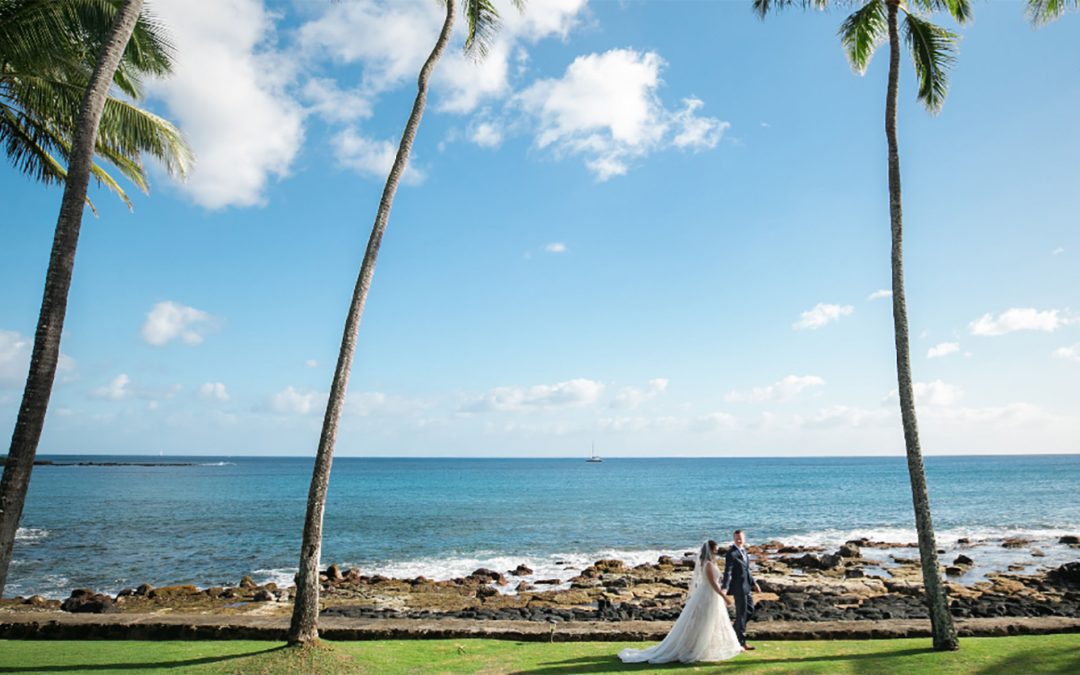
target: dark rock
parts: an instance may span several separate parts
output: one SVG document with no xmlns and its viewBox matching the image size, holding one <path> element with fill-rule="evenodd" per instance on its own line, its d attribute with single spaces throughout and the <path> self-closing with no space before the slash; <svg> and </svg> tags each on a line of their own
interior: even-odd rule
<svg viewBox="0 0 1080 675">
<path fill-rule="evenodd" d="M 1080 537 L 1073 535 L 1065 535 L 1060 537 L 1058 542 L 1059 544 L 1076 545 L 1080 544 Z"/>
<path fill-rule="evenodd" d="M 1049 572 L 1047 576 L 1049 580 L 1057 584 L 1071 586 L 1080 585 L 1080 562 L 1069 562 Z"/>
<path fill-rule="evenodd" d="M 954 560 L 953 564 L 957 566 L 970 566 L 974 565 L 974 561 L 966 555 L 961 554 Z"/>
<path fill-rule="evenodd" d="M 258 588 L 250 576 L 244 576 L 239 583 L 238 586 L 240 589 L 249 590 L 253 590 Z"/>
<path fill-rule="evenodd" d="M 508 582 L 503 575 L 496 571 L 484 568 L 480 568 L 471 573 L 469 576 L 474 579 L 481 579 L 498 583 L 500 585 L 504 585 Z"/>
<path fill-rule="evenodd" d="M 1046 555 L 1041 549 L 1037 548 L 1032 548 L 1031 553 L 1032 557 L 1045 557 Z"/>
<path fill-rule="evenodd" d="M 625 564 L 622 560 L 614 559 L 604 559 L 596 561 L 592 566 L 603 572 L 619 572 L 625 570 Z"/>
<path fill-rule="evenodd" d="M 1032 540 L 1020 537 L 1011 537 L 1005 539 L 1002 543 L 1002 547 L 1007 548 L 1021 548 L 1030 544 Z"/>
<path fill-rule="evenodd" d="M 533 590 L 535 586 L 525 581 L 521 581 L 516 588 L 516 592 L 525 592 Z"/>
<path fill-rule="evenodd" d="M 966 571 L 965 567 L 955 566 L 948 566 L 944 569 L 947 576 L 962 576 Z"/>
<path fill-rule="evenodd" d="M 136 595 L 145 596 L 149 594 L 154 588 L 152 585 L 144 583 L 137 588 L 135 592 Z"/>
<path fill-rule="evenodd" d="M 527 576 L 533 574 L 533 570 L 527 566 L 523 564 L 519 564 L 514 570 L 509 573 L 515 576 Z"/>
<path fill-rule="evenodd" d="M 335 564 L 330 565 L 325 573 L 328 580 L 335 582 L 339 582 L 343 580 L 344 576 L 341 571 L 339 566 Z"/>
<path fill-rule="evenodd" d="M 23 600 L 23 604 L 37 607 L 41 607 L 45 606 L 49 603 L 43 596 L 37 595 L 33 595 Z"/>
<path fill-rule="evenodd" d="M 194 595 L 200 593 L 195 585 L 175 585 L 152 589 L 146 597 L 153 598 L 168 599 L 177 597 Z"/>
<path fill-rule="evenodd" d="M 477 598 L 484 599 L 496 596 L 499 594 L 497 590 L 490 586 L 485 585 L 479 586 L 476 590 L 475 595 Z"/>
<path fill-rule="evenodd" d="M 839 556 L 846 558 L 858 558 L 862 555 L 859 546 L 852 542 L 848 542 L 841 546 L 838 552 Z"/>
<path fill-rule="evenodd" d="M 252 599 L 257 602 L 263 602 L 272 601 L 276 599 L 273 593 L 266 589 L 259 589 L 254 595 Z"/>
<path fill-rule="evenodd" d="M 553 578 L 551 579 L 536 580 L 534 584 L 541 585 L 558 585 L 562 583 L 560 579 Z"/>
<path fill-rule="evenodd" d="M 674 560 L 670 556 L 666 555 L 661 555 L 658 559 L 658 565 L 674 565 Z"/>
<path fill-rule="evenodd" d="M 61 610 L 74 613 L 102 613 L 110 610 L 114 603 L 113 599 L 107 595 L 94 593 L 91 589 L 77 589 L 72 592 L 71 596 L 61 604 Z"/>
<path fill-rule="evenodd" d="M 859 568 L 849 568 L 845 570 L 845 578 L 851 579 L 852 578 L 864 578 L 865 574 L 863 570 Z"/>
</svg>

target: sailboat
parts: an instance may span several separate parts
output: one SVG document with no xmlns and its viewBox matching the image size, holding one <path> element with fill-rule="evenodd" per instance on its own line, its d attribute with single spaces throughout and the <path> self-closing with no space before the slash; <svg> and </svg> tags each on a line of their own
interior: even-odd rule
<svg viewBox="0 0 1080 675">
<path fill-rule="evenodd" d="M 590 457 L 585 461 L 588 463 L 600 463 L 604 460 L 595 453 L 595 446 L 596 445 L 592 444 L 592 453 Z"/>
</svg>

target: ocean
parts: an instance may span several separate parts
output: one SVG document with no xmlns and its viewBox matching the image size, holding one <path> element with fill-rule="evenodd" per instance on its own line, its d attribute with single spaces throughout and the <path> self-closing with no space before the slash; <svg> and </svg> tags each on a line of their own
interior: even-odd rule
<svg viewBox="0 0 1080 675">
<path fill-rule="evenodd" d="M 744 528 L 751 544 L 770 540 L 835 547 L 851 538 L 914 543 L 913 514 L 904 458 L 608 458 L 596 465 L 580 459 L 421 459 L 335 458 L 324 529 L 322 561 L 395 577 L 453 578 L 483 567 L 504 571 L 525 562 L 535 573 L 524 579 L 569 578 L 593 560 L 613 556 L 634 564 L 696 549 L 705 538 L 729 541 L 732 529 Z M 76 587 L 111 593 L 141 584 L 235 585 L 242 576 L 289 585 L 295 573 L 312 458 L 72 456 L 39 456 L 55 462 L 186 462 L 185 466 L 35 466 L 5 596 L 37 594 L 63 599 Z M 1080 550 L 1056 543 L 1060 535 L 1080 533 L 1080 455 L 928 457 L 926 467 L 938 540 L 948 560 L 961 549 L 978 563 L 965 581 L 1021 563 L 1031 570 L 1080 559 Z M 1034 541 L 1021 549 L 1002 548 L 1002 538 L 1021 535 Z M 1033 558 L 1031 547 L 1040 548 L 1046 557 Z M 975 539 L 974 545 L 958 545 L 960 538 Z"/>
</svg>

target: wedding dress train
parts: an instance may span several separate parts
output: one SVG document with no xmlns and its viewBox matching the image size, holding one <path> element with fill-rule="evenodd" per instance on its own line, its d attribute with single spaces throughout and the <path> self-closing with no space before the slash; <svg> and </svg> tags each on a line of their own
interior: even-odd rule
<svg viewBox="0 0 1080 675">
<path fill-rule="evenodd" d="M 646 649 L 625 649 L 617 655 L 625 663 L 639 662 L 660 663 L 677 662 L 720 661 L 729 659 L 743 652 L 730 621 L 725 601 L 713 588 L 706 577 L 705 566 L 713 566 L 714 572 L 718 573 L 709 547 L 706 543 L 702 548 L 693 574 L 686 604 L 671 630 L 661 643 Z"/>
</svg>

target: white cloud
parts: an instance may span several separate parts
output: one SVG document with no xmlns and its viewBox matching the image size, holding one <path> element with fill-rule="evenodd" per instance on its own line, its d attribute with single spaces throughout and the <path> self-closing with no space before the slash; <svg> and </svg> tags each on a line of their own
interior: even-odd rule
<svg viewBox="0 0 1080 675">
<path fill-rule="evenodd" d="M 482 147 L 491 148 L 498 147 L 501 143 L 503 139 L 503 133 L 500 127 L 496 124 L 492 122 L 482 122 L 475 125 L 470 134 L 469 139 L 474 143 Z"/>
<path fill-rule="evenodd" d="M 28 373 L 32 347 L 32 340 L 15 331 L 0 330 L 0 387 L 25 384 Z M 77 362 L 67 354 L 61 353 L 58 360 L 57 369 L 57 374 L 62 382 L 69 382 L 77 379 Z"/>
<path fill-rule="evenodd" d="M 874 409 L 868 409 L 839 405 L 824 407 L 813 415 L 807 418 L 798 417 L 796 421 L 800 426 L 812 428 L 862 427 L 881 425 L 899 417 L 898 412 L 882 408 Z"/>
<path fill-rule="evenodd" d="M 1068 347 L 1063 347 L 1056 349 L 1053 353 L 1053 357 L 1063 359 L 1076 361 L 1080 362 L 1080 342 Z"/>
<path fill-rule="evenodd" d="M 723 134 L 731 125 L 726 122 L 721 122 L 714 118 L 698 117 L 695 112 L 704 106 L 704 102 L 696 97 L 683 98 L 684 109 L 674 112 L 672 119 L 676 134 L 672 140 L 674 146 L 681 149 L 689 149 L 697 151 L 714 148 Z"/>
<path fill-rule="evenodd" d="M 391 2 L 357 0 L 332 5 L 322 16 L 303 25 L 298 32 L 301 49 L 308 57 L 328 55 L 341 64 L 362 64 L 362 75 L 353 95 L 369 104 L 377 96 L 414 80 L 433 47 L 445 15 L 440 4 L 426 0 L 395 0 Z M 509 93 L 510 60 L 515 61 L 520 71 L 528 60 L 528 53 L 520 43 L 533 43 L 548 37 L 565 37 L 585 10 L 586 0 L 531 0 L 525 12 L 519 14 L 508 2 L 495 3 L 501 15 L 501 25 L 485 58 L 478 62 L 464 55 L 461 48 L 464 34 L 459 16 L 457 29 L 433 76 L 436 110 L 467 114 L 486 100 L 502 97 Z"/>
<path fill-rule="evenodd" d="M 170 301 L 164 301 L 156 304 L 152 307 L 142 328 L 141 333 L 145 341 L 152 345 L 159 346 L 178 338 L 188 345 L 196 345 L 203 342 L 203 334 L 211 320 L 211 316 L 200 310 Z"/>
<path fill-rule="evenodd" d="M 416 77 L 424 61 L 432 50 L 444 16 L 438 3 L 421 0 L 397 0 L 393 2 L 377 2 L 370 0 L 331 4 L 322 16 L 301 26 L 298 33 L 298 41 L 302 51 L 310 57 L 329 55 L 335 61 L 348 64 L 362 62 L 363 74 L 359 89 L 369 98 Z"/>
<path fill-rule="evenodd" d="M 120 374 L 106 385 L 93 391 L 94 397 L 110 400 L 120 400 L 130 395 L 132 391 L 128 388 L 131 381 L 127 374 Z"/>
<path fill-rule="evenodd" d="M 544 247 L 544 251 L 551 253 L 563 253 L 567 251 L 567 247 L 565 243 L 559 242 L 556 242 L 548 244 Z"/>
<path fill-rule="evenodd" d="M 948 421 L 953 423 L 960 422 L 982 425 L 988 424 L 1006 426 L 1028 426 L 1039 425 L 1059 420 L 1036 405 L 1020 402 L 999 406 L 994 406 L 982 408 L 951 408 L 943 407 L 927 409 L 927 416 L 931 418 Z"/>
<path fill-rule="evenodd" d="M 235 0 L 193 3 L 188 0 L 155 0 L 152 11 L 168 29 L 176 48 L 177 56 L 171 77 L 150 84 L 150 93 L 164 101 L 196 153 L 196 164 L 183 188 L 199 204 L 212 210 L 229 206 L 248 206 L 262 203 L 269 176 L 285 177 L 303 139 L 302 108 L 285 92 L 295 67 L 292 59 L 278 52 L 273 44 L 276 17 L 258 0 Z"/>
<path fill-rule="evenodd" d="M 916 403 L 931 406 L 952 406 L 962 398 L 962 388 L 956 385 L 951 385 L 939 380 L 929 382 L 913 382 L 913 389 Z M 898 400 L 898 391 L 894 389 L 887 395 L 887 400 Z"/>
<path fill-rule="evenodd" d="M 1064 248 L 1059 246 L 1052 251 L 1052 255 L 1056 256 L 1061 254 L 1065 252 Z"/>
<path fill-rule="evenodd" d="M 1040 311 L 1033 308 L 1012 308 L 1000 314 L 995 318 L 989 313 L 971 322 L 969 326 L 971 334 L 983 336 L 996 336 L 1018 331 L 1026 330 L 1052 332 L 1065 325 L 1068 321 L 1058 316 L 1058 310 L 1050 310 Z"/>
<path fill-rule="evenodd" d="M 303 94 L 309 105 L 309 110 L 332 122 L 351 122 L 361 118 L 369 118 L 372 114 L 372 101 L 361 92 L 356 90 L 347 91 L 340 88 L 335 80 L 328 78 L 313 78 L 306 83 L 303 88 Z"/>
<path fill-rule="evenodd" d="M 389 175 L 397 153 L 397 145 L 388 140 L 378 140 L 366 137 L 353 128 L 347 128 L 334 136 L 332 143 L 336 160 L 340 166 L 351 169 L 361 174 L 383 179 Z M 411 154 L 403 175 L 402 180 L 409 184 L 419 184 L 424 180 L 424 174 L 412 166 L 416 154 Z"/>
<path fill-rule="evenodd" d="M 434 87 L 440 94 L 437 106 L 439 110 L 460 113 L 469 113 L 486 100 L 506 96 L 511 88 L 509 83 L 510 61 L 515 61 L 519 78 L 523 73 L 525 64 L 528 60 L 528 53 L 522 43 L 535 43 L 548 37 L 565 38 L 578 22 L 586 7 L 586 0 L 529 0 L 524 12 L 516 11 L 509 2 L 496 3 L 500 13 L 501 25 L 485 58 L 476 62 L 458 49 L 449 51 L 436 71 Z"/>
<path fill-rule="evenodd" d="M 200 388 L 199 393 L 201 397 L 209 399 L 215 399 L 219 401 L 228 401 L 230 397 L 227 391 L 225 384 L 220 382 L 206 382 Z"/>
<path fill-rule="evenodd" d="M 461 408 L 464 412 L 515 411 L 536 410 L 565 407 L 584 406 L 594 404 L 605 386 L 601 382 L 580 378 L 551 385 L 538 385 L 526 388 L 506 387 L 498 387 Z"/>
<path fill-rule="evenodd" d="M 325 404 L 327 394 L 313 391 L 300 391 L 290 385 L 285 389 L 273 395 L 270 400 L 270 409 L 276 413 L 288 415 L 306 415 Z"/>
<path fill-rule="evenodd" d="M 665 392 L 670 381 L 665 378 L 655 378 L 648 381 L 647 386 L 643 389 L 632 387 L 624 387 L 617 392 L 609 405 L 613 408 L 635 408 L 647 401 Z"/>
<path fill-rule="evenodd" d="M 309 359 L 305 361 L 305 366 L 308 368 L 314 369 L 318 366 L 318 362 L 314 359 Z"/>
<path fill-rule="evenodd" d="M 684 99 L 684 109 L 673 111 L 666 109 L 656 93 L 661 83 L 660 72 L 665 63 L 657 53 L 614 48 L 602 54 L 596 53 L 577 57 L 569 66 L 561 78 L 538 80 L 517 95 L 516 100 L 521 109 L 537 120 L 538 128 L 535 143 L 540 149 L 551 148 L 557 156 L 580 156 L 600 181 L 627 173 L 633 161 L 666 147 L 697 150 L 715 147 L 728 124 L 717 119 L 700 117 L 696 114 L 703 103 L 697 98 Z"/>
<path fill-rule="evenodd" d="M 819 303 L 815 307 L 800 314 L 800 320 L 791 325 L 794 330 L 816 330 L 844 316 L 848 316 L 854 313 L 854 307 L 850 305 L 841 305 Z"/>
<path fill-rule="evenodd" d="M 867 301 L 873 301 L 886 298 L 892 298 L 892 291 L 885 289 L 881 289 L 875 291 L 868 296 Z"/>
<path fill-rule="evenodd" d="M 927 358 L 939 358 L 958 352 L 960 348 L 959 342 L 944 342 L 930 348 L 927 354 Z"/>
<path fill-rule="evenodd" d="M 412 399 L 381 392 L 361 392 L 354 394 L 348 394 L 345 406 L 346 412 L 357 417 L 363 417 L 395 415 L 405 415 L 420 412 L 429 406 L 425 401 L 418 399 Z"/>
<path fill-rule="evenodd" d="M 690 426 L 691 430 L 704 433 L 734 429 L 738 423 L 738 419 L 734 416 L 730 414 L 722 412 L 713 412 L 697 418 L 691 421 Z"/>
<path fill-rule="evenodd" d="M 16 384 L 25 381 L 28 370 L 31 348 L 31 340 L 14 331 L 0 330 L 0 384 Z"/>
<path fill-rule="evenodd" d="M 790 399 L 806 389 L 822 386 L 826 383 L 820 376 L 806 376 L 788 375 L 781 380 L 771 385 L 754 388 L 748 392 L 731 391 L 724 397 L 727 402 L 748 402 L 785 401 Z"/>
</svg>

